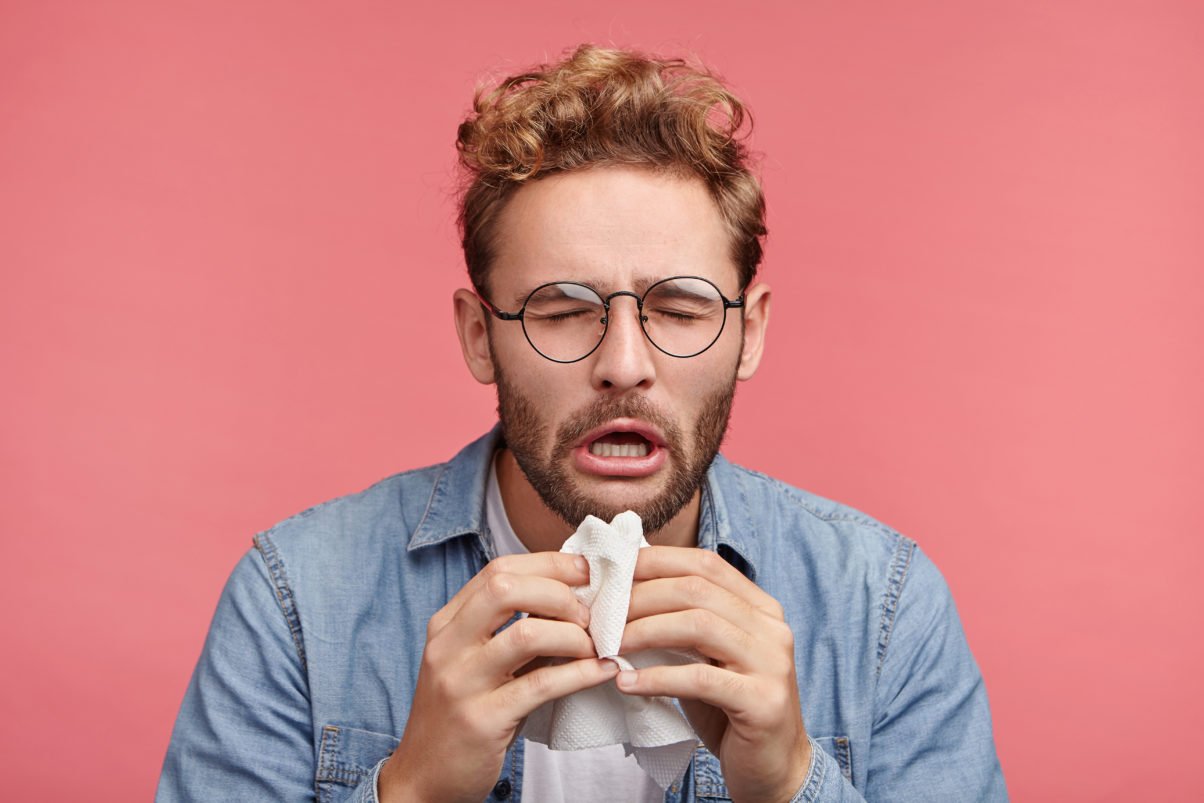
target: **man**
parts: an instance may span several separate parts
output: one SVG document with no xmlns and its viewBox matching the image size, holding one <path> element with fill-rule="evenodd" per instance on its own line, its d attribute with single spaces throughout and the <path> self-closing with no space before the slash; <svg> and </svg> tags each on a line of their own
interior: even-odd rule
<svg viewBox="0 0 1204 803">
<path fill-rule="evenodd" d="M 770 312 L 770 287 L 754 280 L 765 232 L 763 199 L 742 143 L 743 107 L 716 79 L 685 64 L 588 47 L 479 96 L 457 142 L 468 178 L 460 215 L 471 289 L 454 296 L 455 319 L 467 367 L 478 381 L 497 384 L 500 427 L 443 465 L 394 476 L 360 494 L 313 508 L 259 535 L 225 589 L 171 741 L 159 790 L 159 800 L 301 799 L 379 801 L 540 800 L 1006 800 L 983 685 L 942 577 L 912 542 L 857 512 L 735 466 L 718 456 L 737 380 L 751 379 L 761 358 Z M 619 747 L 556 753 L 518 736 L 526 717 L 546 702 L 609 682 L 630 697 L 675 697 L 701 739 L 686 775 L 663 793 Z M 620 672 L 614 662 L 597 658 L 587 630 L 591 613 L 571 592 L 589 580 L 583 560 L 557 551 L 587 514 L 608 520 L 629 508 L 640 515 L 650 546 L 639 554 L 621 654 L 656 648 L 697 651 L 706 661 Z"/>
</svg>

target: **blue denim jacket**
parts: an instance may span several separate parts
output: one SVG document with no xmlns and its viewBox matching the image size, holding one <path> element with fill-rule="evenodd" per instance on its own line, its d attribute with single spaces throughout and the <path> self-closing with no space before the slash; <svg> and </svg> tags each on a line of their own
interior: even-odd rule
<svg viewBox="0 0 1204 803">
<path fill-rule="evenodd" d="M 157 801 L 375 801 L 375 776 L 405 730 L 429 619 L 492 557 L 483 519 L 486 479 L 498 436 L 496 428 L 445 464 L 395 475 L 360 493 L 314 507 L 256 536 L 253 549 L 237 564 L 224 590 L 172 735 L 157 793 Z M 993 742 L 986 692 L 943 577 L 915 543 L 862 514 L 730 463 L 719 456 L 708 470 L 702 499 L 698 546 L 716 551 L 782 603 L 795 636 L 796 664 L 805 725 L 813 741 L 813 762 L 795 801 L 997 801 L 1008 797 Z M 666 802 L 729 800 L 718 759 L 700 745 L 683 781 L 666 792 Z M 512 745 L 489 801 L 517 801 L 522 797 L 523 739 Z"/>
</svg>

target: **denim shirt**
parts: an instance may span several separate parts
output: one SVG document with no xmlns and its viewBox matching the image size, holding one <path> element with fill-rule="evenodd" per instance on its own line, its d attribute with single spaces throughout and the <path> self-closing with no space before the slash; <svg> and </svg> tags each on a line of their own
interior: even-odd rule
<svg viewBox="0 0 1204 803">
<path fill-rule="evenodd" d="M 496 428 L 447 463 L 393 476 L 362 492 L 314 507 L 259 534 L 226 583 L 173 732 L 156 795 L 156 801 L 376 801 L 376 775 L 404 732 L 422 656 L 427 622 L 492 556 L 483 514 L 487 472 L 500 437 Z M 795 659 L 804 720 L 814 757 L 794 801 L 994 801 L 1008 799 L 993 741 L 986 691 L 940 572 L 914 542 L 858 512 L 717 458 L 708 470 L 703 489 L 697 545 L 718 553 L 780 602 L 795 636 Z M 719 760 L 700 744 L 682 781 L 665 792 L 666 803 L 729 800 Z M 488 801 L 520 801 L 524 742 L 518 738 L 508 752 Z"/>
</svg>

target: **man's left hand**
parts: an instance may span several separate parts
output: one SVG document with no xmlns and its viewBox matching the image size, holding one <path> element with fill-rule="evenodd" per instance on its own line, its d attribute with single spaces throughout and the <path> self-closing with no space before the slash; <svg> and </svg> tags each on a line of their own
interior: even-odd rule
<svg viewBox="0 0 1204 803">
<path fill-rule="evenodd" d="M 780 604 L 716 554 L 703 549 L 660 546 L 640 550 L 621 654 L 655 648 L 692 649 L 711 659 L 711 663 L 653 667 L 618 675 L 619 690 L 627 694 L 676 697 L 707 748 L 719 758 L 726 784 L 733 801 L 787 802 L 803 783 L 811 758 L 811 750 L 801 713 L 794 659 L 794 639 Z"/>
</svg>

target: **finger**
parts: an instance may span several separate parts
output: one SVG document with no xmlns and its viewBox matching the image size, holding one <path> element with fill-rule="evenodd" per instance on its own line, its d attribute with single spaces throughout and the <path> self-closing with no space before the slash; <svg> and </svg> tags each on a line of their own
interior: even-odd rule
<svg viewBox="0 0 1204 803">
<path fill-rule="evenodd" d="M 731 718 L 742 716 L 757 697 L 752 679 L 742 674 L 708 664 L 695 663 L 678 666 L 660 666 L 619 672 L 616 681 L 617 689 L 626 694 L 645 696 L 665 696 L 688 700 L 696 700 L 721 709 Z"/>
<path fill-rule="evenodd" d="M 548 619 L 557 619 L 572 623 L 583 629 L 589 625 L 589 610 L 563 582 L 540 576 L 518 575 L 495 572 L 487 580 L 479 585 L 476 593 L 467 598 L 456 615 L 439 635 L 452 644 L 465 647 L 484 644 L 517 612 L 526 612 Z"/>
<path fill-rule="evenodd" d="M 761 617 L 761 612 L 744 599 L 705 578 L 695 575 L 681 577 L 666 577 L 640 582 L 633 587 L 627 618 L 631 621 L 654 615 L 697 608 L 709 611 L 738 626 L 746 628 Z"/>
<path fill-rule="evenodd" d="M 584 629 L 575 624 L 554 620 L 538 619 L 529 617 L 520 620 L 496 634 L 478 654 L 480 663 L 477 668 L 477 674 L 491 678 L 495 687 L 502 678 L 511 677 L 535 658 L 586 658 L 597 657 L 592 640 Z"/>
<path fill-rule="evenodd" d="M 437 633 L 453 619 L 467 600 L 479 591 L 482 585 L 489 582 L 494 575 L 501 573 L 515 575 L 539 576 L 559 581 L 569 586 L 588 585 L 588 562 L 581 556 L 555 552 L 539 552 L 529 554 L 504 556 L 490 562 L 456 593 L 448 603 L 432 617 L 428 625 L 428 637 Z"/>
<path fill-rule="evenodd" d="M 653 648 L 661 649 L 694 650 L 725 665 L 740 668 L 758 666 L 770 659 L 761 644 L 744 630 L 710 611 L 696 608 L 650 616 L 629 622 L 624 629 L 620 653 L 625 654 Z"/>
<path fill-rule="evenodd" d="M 507 717 L 516 721 L 528 715 L 542 704 L 588 688 L 597 686 L 613 678 L 618 672 L 618 666 L 611 660 L 592 658 L 544 666 L 522 675 L 496 690 L 491 698 L 491 703 L 498 706 Z"/>
<path fill-rule="evenodd" d="M 775 599 L 757 586 L 716 553 L 694 547 L 655 546 L 641 549 L 638 554 L 634 580 L 639 581 L 667 577 L 695 575 L 705 578 L 747 602 L 754 607 L 778 619 L 784 618 L 782 607 Z"/>
</svg>

